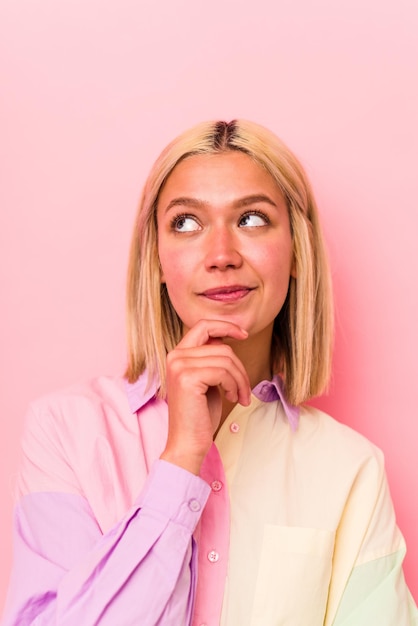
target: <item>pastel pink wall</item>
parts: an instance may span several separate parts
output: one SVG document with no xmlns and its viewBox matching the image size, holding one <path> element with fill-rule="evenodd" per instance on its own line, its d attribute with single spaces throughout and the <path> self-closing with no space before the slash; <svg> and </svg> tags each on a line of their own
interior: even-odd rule
<svg viewBox="0 0 418 626">
<path fill-rule="evenodd" d="M 333 266 L 338 321 L 334 380 L 330 396 L 319 403 L 336 417 L 364 433 L 384 450 L 398 521 L 409 545 L 405 575 L 418 600 L 418 413 L 415 400 L 418 308 L 416 234 L 418 227 L 417 197 L 418 99 L 418 14 L 416 0 L 261 0 L 256 3 L 229 0 L 160 2 L 149 0 L 2 0 L 0 7 L 1 85 L 0 138 L 2 184 L 0 236 L 1 308 L 0 340 L 1 378 L 1 436 L 0 601 L 2 605 L 11 556 L 12 493 L 22 419 L 28 400 L 46 391 L 97 373 L 119 373 L 124 365 L 124 281 L 130 232 L 139 193 L 149 166 L 164 144 L 181 130 L 202 119 L 248 117 L 271 127 L 295 150 L 305 164 L 318 194 Z"/>
</svg>

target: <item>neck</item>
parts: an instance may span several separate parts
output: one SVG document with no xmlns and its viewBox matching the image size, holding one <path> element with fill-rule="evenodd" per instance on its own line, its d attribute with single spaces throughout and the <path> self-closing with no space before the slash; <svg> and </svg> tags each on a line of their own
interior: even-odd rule
<svg viewBox="0 0 418 626">
<path fill-rule="evenodd" d="M 272 376 L 271 355 L 272 329 L 268 328 L 260 333 L 249 338 L 244 341 L 223 340 L 232 347 L 235 353 L 241 361 L 244 366 L 249 378 L 252 390 L 257 384 L 263 380 L 270 380 Z"/>
<path fill-rule="evenodd" d="M 271 331 L 251 337 L 246 340 L 241 342 L 224 340 L 233 348 L 235 353 L 244 365 L 250 381 L 251 390 L 260 382 L 264 380 L 269 380 L 272 378 L 271 361 Z M 236 404 L 227 401 L 224 396 L 222 399 L 222 415 L 221 424 L 222 424 Z"/>
</svg>

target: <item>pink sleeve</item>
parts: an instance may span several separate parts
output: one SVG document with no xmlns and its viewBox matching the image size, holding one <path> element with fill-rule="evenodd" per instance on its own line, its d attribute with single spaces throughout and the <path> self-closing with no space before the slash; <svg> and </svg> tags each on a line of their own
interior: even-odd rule
<svg viewBox="0 0 418 626">
<path fill-rule="evenodd" d="M 138 624 L 142 626 L 177 626 L 190 623 L 195 588 L 196 558 L 192 534 L 198 522 L 211 490 L 206 482 L 182 469 L 160 460 L 155 462 L 137 502 L 119 523 L 106 534 L 102 534 L 86 499 L 76 493 L 38 492 L 25 495 L 16 507 L 14 527 L 14 564 L 3 626 L 49 625 L 72 626 L 107 626 Z"/>
</svg>

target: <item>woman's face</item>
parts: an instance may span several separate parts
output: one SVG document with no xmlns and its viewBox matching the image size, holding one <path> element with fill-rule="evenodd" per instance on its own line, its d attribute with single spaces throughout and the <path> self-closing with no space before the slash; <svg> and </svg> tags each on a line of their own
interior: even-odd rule
<svg viewBox="0 0 418 626">
<path fill-rule="evenodd" d="M 292 242 L 287 206 L 281 192 L 270 174 L 243 152 L 231 151 L 222 154 L 192 156 L 179 163 L 168 178 L 160 194 L 157 210 L 158 234 L 158 247 L 162 273 L 161 279 L 166 285 L 171 302 L 183 323 L 185 332 L 201 319 L 229 320 L 248 331 L 250 336 L 271 339 L 273 323 L 285 300 L 293 265 Z"/>
</svg>

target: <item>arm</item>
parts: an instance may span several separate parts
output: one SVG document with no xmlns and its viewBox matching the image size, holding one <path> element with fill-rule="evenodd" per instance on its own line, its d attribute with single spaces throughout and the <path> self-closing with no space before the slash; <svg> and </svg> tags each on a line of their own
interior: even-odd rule
<svg viewBox="0 0 418 626">
<path fill-rule="evenodd" d="M 223 343 L 222 339 L 226 338 L 241 341 L 248 337 L 248 332 L 230 322 L 203 319 L 199 321 L 183 338 L 173 351 L 169 353 L 167 359 L 167 399 L 169 411 L 169 429 L 166 447 L 162 454 L 161 458 L 186 469 L 198 476 L 203 461 L 213 442 L 214 434 L 220 425 L 224 400 L 234 405 L 238 402 L 244 406 L 249 406 L 251 393 L 250 382 L 244 366 L 231 347 Z"/>
<path fill-rule="evenodd" d="M 332 626 L 369 626 L 374 623 L 383 626 L 414 626 L 418 624 L 418 615 L 415 604 L 405 583 L 402 567 L 405 550 L 405 543 L 397 525 L 384 469 L 382 457 L 379 453 L 373 476 L 366 475 L 354 487 L 350 505 L 351 512 L 347 510 L 346 515 L 354 529 L 358 518 L 368 519 L 365 534 L 355 562 L 347 579 Z M 339 543 L 350 543 L 343 527 Z"/>
<path fill-rule="evenodd" d="M 247 334 L 231 323 L 203 321 L 188 333 L 168 360 L 169 383 L 168 387 L 169 429 L 167 445 L 160 460 L 155 465 L 135 505 L 113 530 L 103 536 L 68 460 L 62 450 L 62 440 L 67 441 L 67 434 L 58 431 L 54 419 L 32 419 L 26 439 L 23 481 L 25 494 L 17 508 L 15 523 L 15 566 L 4 626 L 46 625 L 77 626 L 140 624 L 144 626 L 182 626 L 189 623 L 194 597 L 195 550 L 191 538 L 211 489 L 198 476 L 201 465 L 210 448 L 220 417 L 220 385 L 231 399 L 248 403 L 250 391 L 245 370 L 230 348 L 220 343 L 211 344 L 210 337 L 235 336 L 241 340 Z"/>
<path fill-rule="evenodd" d="M 71 473 L 63 457 L 56 475 L 51 479 L 55 490 L 30 493 L 22 498 L 16 508 L 14 526 L 14 565 L 3 626 L 77 626 L 141 624 L 147 626 L 162 624 L 176 626 L 190 623 L 194 586 L 194 548 L 191 537 L 206 502 L 210 489 L 204 481 L 180 468 L 163 461 L 156 462 L 134 506 L 112 530 L 103 535 L 86 499 L 75 493 L 67 493 Z M 39 432 L 40 426 L 35 418 L 28 424 L 35 439 L 47 442 L 44 449 L 40 445 L 23 464 L 27 472 L 29 467 L 34 483 L 48 482 L 43 470 L 48 464 L 44 456 L 53 454 L 53 442 Z M 58 474 L 64 488 L 57 493 Z"/>
</svg>

